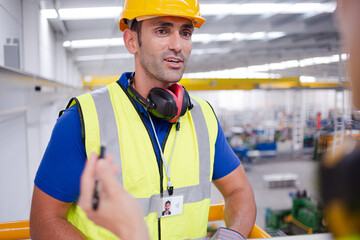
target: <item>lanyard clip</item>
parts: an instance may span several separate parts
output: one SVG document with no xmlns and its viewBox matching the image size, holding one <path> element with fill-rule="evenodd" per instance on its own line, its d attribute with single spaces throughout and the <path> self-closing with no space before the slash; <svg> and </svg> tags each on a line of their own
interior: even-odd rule
<svg viewBox="0 0 360 240">
<path fill-rule="evenodd" d="M 173 188 L 174 190 L 173 186 L 168 186 L 167 189 L 170 196 L 173 195 Z"/>
<path fill-rule="evenodd" d="M 167 184 L 167 189 L 170 196 L 173 195 L 173 189 L 174 189 L 172 185 L 170 179 Z"/>
</svg>

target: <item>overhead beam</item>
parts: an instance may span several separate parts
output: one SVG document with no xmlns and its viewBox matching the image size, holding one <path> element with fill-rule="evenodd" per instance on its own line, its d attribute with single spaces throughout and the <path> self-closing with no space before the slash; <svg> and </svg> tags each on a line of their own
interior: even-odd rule
<svg viewBox="0 0 360 240">
<path fill-rule="evenodd" d="M 285 77 L 283 78 L 253 78 L 219 79 L 213 78 L 195 79 L 183 78 L 180 82 L 186 89 L 190 91 L 215 90 L 241 90 L 264 89 L 282 89 L 297 88 L 320 89 L 324 89 L 328 88 L 331 89 L 339 87 L 338 83 L 304 83 L 300 82 L 299 77 Z M 93 77 L 89 77 L 83 79 L 83 87 L 91 89 L 104 86 L 118 80 L 120 78 L 117 76 L 94 76 Z M 342 87 L 346 87 L 346 83 L 344 83 Z"/>
<path fill-rule="evenodd" d="M 299 85 L 300 81 L 298 77 L 290 78 L 267 79 L 265 78 L 248 78 L 226 79 L 209 78 L 199 79 L 194 79 L 184 78 L 179 82 L 188 90 L 235 90 L 233 89 L 250 90 L 265 87 L 271 88 L 276 86 L 278 88 L 283 86 L 287 87 L 291 86 L 292 87 Z"/>
</svg>

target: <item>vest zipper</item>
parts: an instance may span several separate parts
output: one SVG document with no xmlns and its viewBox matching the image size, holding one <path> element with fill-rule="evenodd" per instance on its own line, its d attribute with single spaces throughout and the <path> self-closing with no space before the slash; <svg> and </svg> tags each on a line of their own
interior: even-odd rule
<svg viewBox="0 0 360 240">
<path fill-rule="evenodd" d="M 166 142 L 170 133 L 171 129 L 173 125 L 173 123 L 170 123 L 168 127 L 167 132 L 164 139 L 162 146 L 162 150 L 164 151 L 165 145 Z"/>
</svg>

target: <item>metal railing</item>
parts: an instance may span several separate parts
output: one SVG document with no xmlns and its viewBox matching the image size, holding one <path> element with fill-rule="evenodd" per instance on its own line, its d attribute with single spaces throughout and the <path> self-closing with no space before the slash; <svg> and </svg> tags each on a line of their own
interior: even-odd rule
<svg viewBox="0 0 360 240">
<path fill-rule="evenodd" d="M 26 239 L 30 239 L 29 222 L 28 220 L 21 221 L 7 222 L 0 223 L 0 240 L 13 240 Z M 224 203 L 222 202 L 220 203 L 211 205 L 210 208 L 208 221 L 218 221 L 224 219 Z M 261 228 L 255 224 L 249 236 L 249 239 L 254 238 L 271 238 L 271 236 Z"/>
</svg>

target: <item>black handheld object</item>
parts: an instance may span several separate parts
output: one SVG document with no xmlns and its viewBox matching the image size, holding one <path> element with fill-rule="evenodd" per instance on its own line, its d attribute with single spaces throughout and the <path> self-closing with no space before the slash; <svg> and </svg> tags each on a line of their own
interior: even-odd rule
<svg viewBox="0 0 360 240">
<path fill-rule="evenodd" d="M 99 182 L 97 179 L 95 182 L 95 186 L 93 195 L 92 204 L 93 210 L 97 210 L 99 203 Z M 100 154 L 98 159 L 103 159 L 105 156 L 105 148 L 106 147 L 102 146 L 100 148 Z"/>
</svg>

